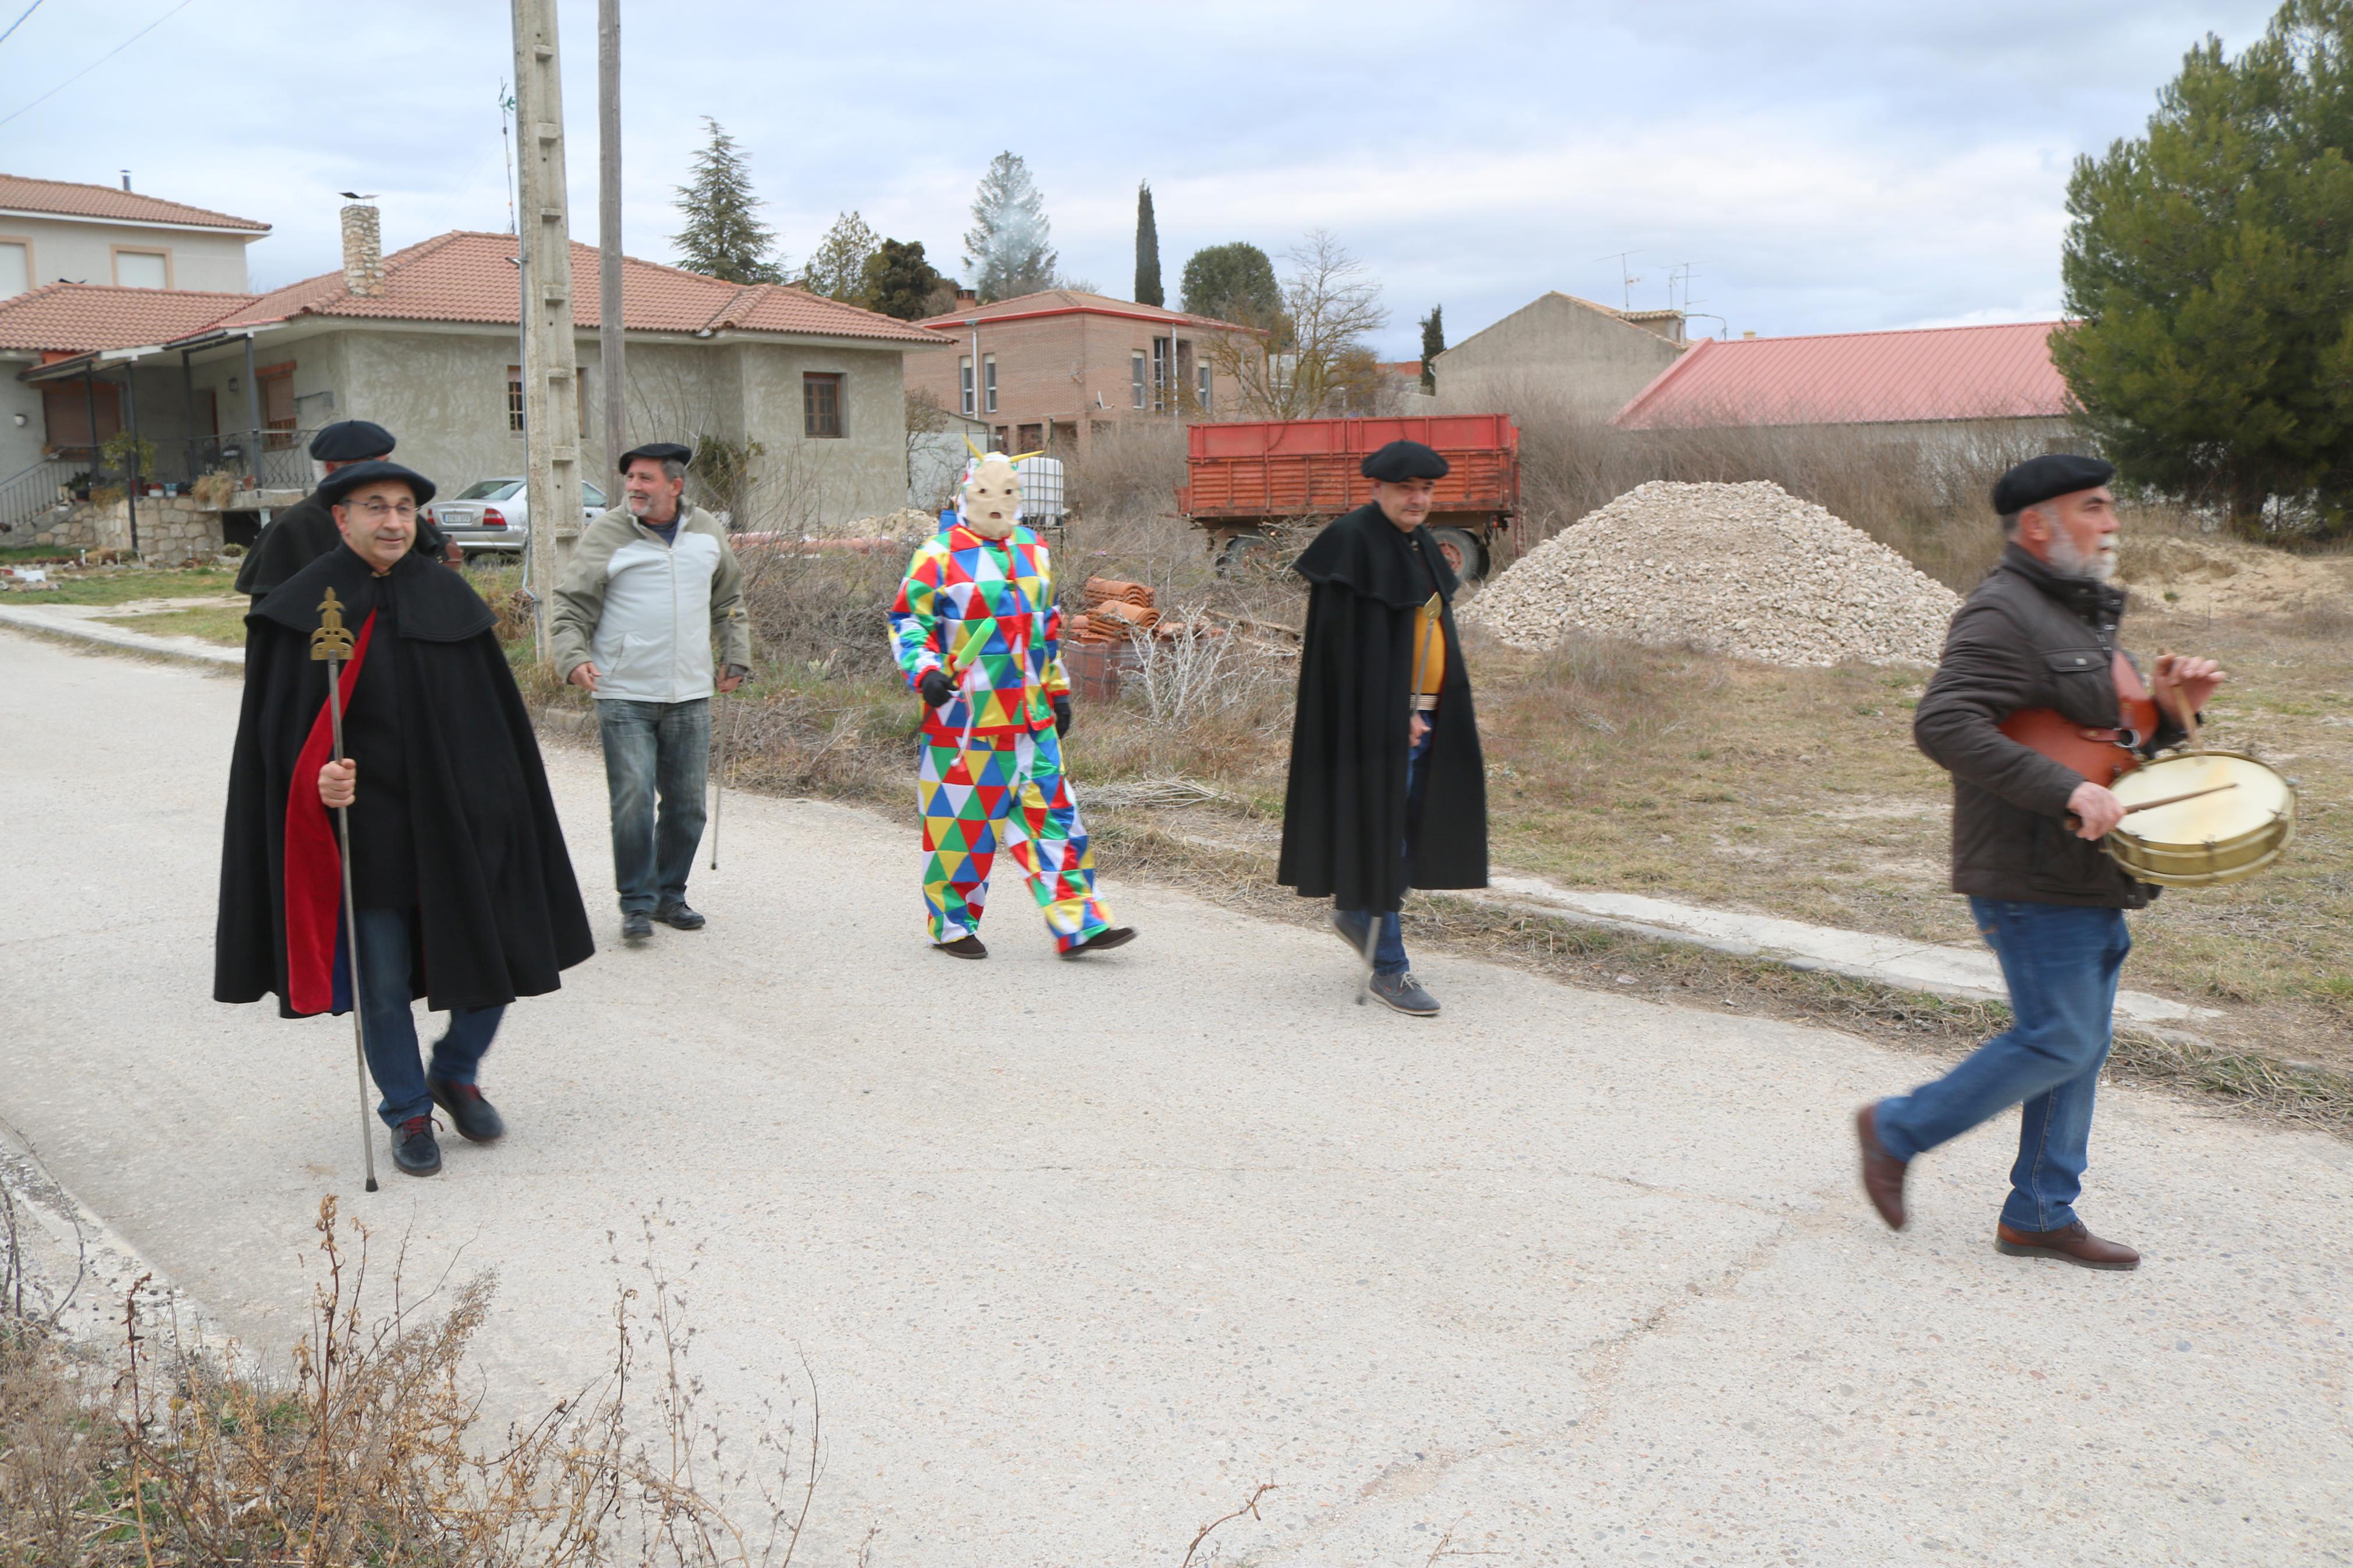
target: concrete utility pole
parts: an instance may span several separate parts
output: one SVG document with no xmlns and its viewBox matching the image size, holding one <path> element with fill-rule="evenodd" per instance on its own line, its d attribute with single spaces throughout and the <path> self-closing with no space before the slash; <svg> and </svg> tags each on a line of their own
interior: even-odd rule
<svg viewBox="0 0 2353 1568">
<path fill-rule="evenodd" d="M 600 286 L 600 370 L 605 462 L 608 470 L 629 444 L 627 438 L 627 395 L 622 276 L 622 232 L 620 106 L 620 32 L 619 0 L 599 0 L 598 31 L 600 167 L 599 205 Z"/>
<path fill-rule="evenodd" d="M 561 559 L 557 544 L 577 536 L 582 518 L 579 416 L 558 40 L 555 0 L 512 0 L 520 176 L 519 240 L 528 287 L 522 311 L 524 417 L 528 435 L 527 484 L 530 529 L 527 578 L 532 592 L 538 656 L 543 664 L 551 658 L 551 605 Z"/>
</svg>

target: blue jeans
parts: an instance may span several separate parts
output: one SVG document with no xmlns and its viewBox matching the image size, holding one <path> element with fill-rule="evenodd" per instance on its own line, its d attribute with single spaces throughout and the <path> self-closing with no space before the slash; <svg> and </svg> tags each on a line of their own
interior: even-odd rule
<svg viewBox="0 0 2353 1568">
<path fill-rule="evenodd" d="M 1378 934 L 1375 946 L 1373 966 L 1375 973 L 1385 977 L 1407 973 L 1410 964 L 1402 942 L 1400 912 L 1391 911 L 1378 915 Z M 1433 729 L 1409 751 L 1408 783 L 1408 834 L 1400 847 L 1400 855 L 1409 865 L 1411 851 L 1411 822 L 1419 812 L 1423 796 L 1423 763 L 1434 732 Z M 1349 911 L 1360 919 L 1367 918 L 1369 911 Z"/>
<path fill-rule="evenodd" d="M 2012 1028 L 1983 1044 L 1943 1078 L 1877 1105 L 1876 1135 L 1888 1154 L 1907 1161 L 2022 1101 L 2020 1148 L 2001 1219 L 2018 1230 L 2052 1231 L 2072 1224 L 2084 1171 L 2097 1078 L 2110 1049 L 2112 1013 L 2121 966 L 2132 944 L 2124 914 L 2116 910 L 1971 898 L 1970 907 L 1979 931 L 2000 962 L 2015 1020 Z"/>
<path fill-rule="evenodd" d="M 705 826 L 711 716 L 708 698 L 674 703 L 601 699 L 597 704 L 608 787 L 613 849 L 619 906 L 624 912 L 646 912 L 683 900 L 693 858 Z"/>
<path fill-rule="evenodd" d="M 355 910 L 367 1068 L 383 1096 L 377 1113 L 393 1129 L 413 1117 L 431 1114 L 433 1105 L 427 1085 L 428 1070 L 421 1060 L 410 995 L 411 910 L 361 907 Z M 474 1084 L 480 1061 L 490 1047 L 505 1009 L 501 1006 L 451 1009 L 448 1030 L 433 1047 L 429 1077 L 462 1084 Z"/>
</svg>

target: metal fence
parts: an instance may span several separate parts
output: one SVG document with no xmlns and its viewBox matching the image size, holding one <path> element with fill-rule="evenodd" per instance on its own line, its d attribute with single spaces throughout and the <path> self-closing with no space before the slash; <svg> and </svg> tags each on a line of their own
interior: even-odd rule
<svg viewBox="0 0 2353 1568">
<path fill-rule="evenodd" d="M 308 491 L 314 486 L 314 470 L 307 447 L 316 430 L 297 428 L 237 432 L 196 437 L 143 437 L 141 443 L 149 455 L 127 454 L 131 461 L 107 462 L 104 448 L 66 448 L 0 480 L 0 536 L 33 532 L 62 516 L 75 501 L 87 500 L 91 489 L 140 487 L 169 486 L 185 494 L 202 475 L 221 470 L 237 476 L 239 490 Z"/>
</svg>

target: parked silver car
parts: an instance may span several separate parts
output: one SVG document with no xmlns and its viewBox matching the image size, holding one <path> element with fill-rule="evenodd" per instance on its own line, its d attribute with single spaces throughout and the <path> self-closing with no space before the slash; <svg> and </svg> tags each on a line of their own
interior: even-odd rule
<svg viewBox="0 0 2353 1568">
<path fill-rule="evenodd" d="M 425 512 L 443 534 L 465 551 L 522 551 L 528 542 L 528 502 L 525 479 L 514 477 L 482 479 L 451 497 L 430 503 Z M 606 510 L 611 503 L 598 487 L 583 482 L 583 523 Z"/>
</svg>

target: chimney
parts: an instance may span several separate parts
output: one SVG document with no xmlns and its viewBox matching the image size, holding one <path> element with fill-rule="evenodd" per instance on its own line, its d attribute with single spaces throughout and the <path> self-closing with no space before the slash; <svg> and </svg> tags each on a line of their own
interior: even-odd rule
<svg viewBox="0 0 2353 1568">
<path fill-rule="evenodd" d="M 960 310 L 974 308 L 978 304 L 976 290 L 973 288 L 959 286 L 956 291 L 956 308 Z"/>
<path fill-rule="evenodd" d="M 372 205 L 352 204 L 341 208 L 344 280 L 352 295 L 375 298 L 385 292 L 378 208 Z"/>
<path fill-rule="evenodd" d="M 1745 330 L 1742 335 L 1744 341 L 1754 341 L 1758 337 L 1755 330 Z"/>
<path fill-rule="evenodd" d="M 131 172 L 126 169 L 121 171 L 121 189 L 125 192 L 132 192 Z"/>
</svg>

